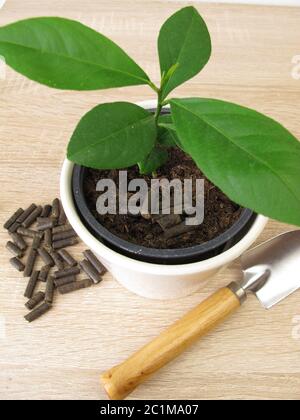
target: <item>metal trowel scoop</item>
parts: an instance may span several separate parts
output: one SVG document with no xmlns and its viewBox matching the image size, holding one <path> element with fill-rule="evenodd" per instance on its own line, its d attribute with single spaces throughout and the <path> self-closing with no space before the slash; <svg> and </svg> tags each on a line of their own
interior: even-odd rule
<svg viewBox="0 0 300 420">
<path fill-rule="evenodd" d="M 246 252 L 241 259 L 244 274 L 241 281 L 232 283 L 227 287 L 220 290 L 199 305 L 166 330 L 159 336 L 134 354 L 123 363 L 112 368 L 101 376 L 106 392 L 111 399 L 123 399 L 152 374 L 183 352 L 187 347 L 210 331 L 223 320 L 241 306 L 246 300 L 249 292 L 254 293 L 264 307 L 268 309 L 288 296 L 300 287 L 300 230 L 280 235 Z"/>
<path fill-rule="evenodd" d="M 300 287 L 300 230 L 285 233 L 278 236 L 248 251 L 242 256 L 241 261 L 244 274 L 244 279 L 240 282 L 240 286 L 246 291 L 252 291 L 257 297 L 263 306 L 268 309 L 288 296 Z"/>
</svg>

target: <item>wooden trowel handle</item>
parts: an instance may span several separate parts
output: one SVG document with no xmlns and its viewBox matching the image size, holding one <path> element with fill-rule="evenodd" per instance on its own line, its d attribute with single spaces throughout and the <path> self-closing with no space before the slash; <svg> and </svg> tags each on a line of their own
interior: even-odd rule
<svg viewBox="0 0 300 420">
<path fill-rule="evenodd" d="M 121 364 L 116 366 L 104 373 L 101 377 L 102 382 L 107 393 L 110 399 L 123 399 L 135 389 L 138 385 L 142 383 L 151 375 L 183 352 L 186 348 L 211 330 L 240 306 L 240 302 L 236 295 L 228 288 L 223 288 L 188 313 L 182 318 L 176 322 L 148 344 L 142 348 Z"/>
</svg>

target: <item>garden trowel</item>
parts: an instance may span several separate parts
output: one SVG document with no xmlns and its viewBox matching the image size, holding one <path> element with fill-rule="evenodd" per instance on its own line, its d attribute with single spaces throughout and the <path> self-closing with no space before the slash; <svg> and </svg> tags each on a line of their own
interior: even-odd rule
<svg viewBox="0 0 300 420">
<path fill-rule="evenodd" d="M 264 308 L 268 309 L 288 296 L 300 287 L 300 230 L 282 234 L 246 252 L 241 259 L 241 263 L 243 270 L 243 277 L 240 281 L 234 282 L 217 292 L 184 316 L 151 342 L 138 351 L 121 364 L 112 368 L 101 376 L 106 392 L 111 399 L 123 399 L 152 374 L 183 352 L 188 346 L 207 333 L 241 306 L 247 299 L 247 295 L 250 291 L 255 294 Z"/>
</svg>

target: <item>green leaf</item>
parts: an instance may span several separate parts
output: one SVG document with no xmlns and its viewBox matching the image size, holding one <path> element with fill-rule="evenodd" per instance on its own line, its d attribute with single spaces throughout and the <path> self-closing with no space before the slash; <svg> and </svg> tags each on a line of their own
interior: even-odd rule
<svg viewBox="0 0 300 420">
<path fill-rule="evenodd" d="M 165 128 L 170 130 L 176 132 L 176 129 L 174 124 L 173 121 L 172 117 L 171 112 L 170 113 L 162 114 L 158 117 L 158 125 Z"/>
<path fill-rule="evenodd" d="M 169 80 L 176 70 L 178 68 L 179 64 L 180 63 L 175 63 L 177 64 L 172 65 L 166 73 L 166 71 L 162 71 L 161 78 L 161 86 L 165 86 L 165 85 Z"/>
<path fill-rule="evenodd" d="M 255 111 L 230 103 L 212 99 L 175 99 L 171 101 L 172 116 L 180 139 L 185 148 L 208 178 L 234 201 L 257 212 L 281 221 L 293 224 L 300 225 L 300 142 L 288 131 L 281 125 L 273 120 Z"/>
<path fill-rule="evenodd" d="M 125 86 L 147 84 L 150 80 L 143 70 L 116 44 L 104 36 L 79 22 L 63 18 L 51 17 L 40 17 L 19 21 L 0 28 L 0 53 L 5 59 L 7 64 L 20 73 L 31 79 L 48 86 L 60 89 L 87 90 L 102 89 Z"/>
<path fill-rule="evenodd" d="M 176 134 L 173 131 L 166 128 L 162 126 L 159 126 L 158 129 L 158 143 L 163 147 L 168 148 L 177 147 L 177 145 L 175 139 Z"/>
<path fill-rule="evenodd" d="M 178 147 L 182 149 L 184 151 L 183 146 L 178 137 L 175 126 L 173 122 L 171 114 L 164 114 L 159 117 L 158 122 L 158 142 L 163 146 L 168 148 L 169 147 Z"/>
<path fill-rule="evenodd" d="M 76 128 L 68 145 L 67 158 L 76 163 L 87 167 L 103 169 L 113 169 L 129 167 L 144 159 L 150 152 L 155 144 L 156 136 L 156 130 L 154 116 L 144 109 L 134 104 L 123 102 L 118 102 L 114 103 L 108 103 L 97 106 L 86 114 L 81 120 Z"/>
<path fill-rule="evenodd" d="M 175 136 L 176 136 L 175 132 L 171 129 L 171 127 L 175 129 L 172 122 L 171 115 L 169 114 L 164 114 L 159 116 L 158 123 L 158 142 L 161 146 L 167 148 L 174 147 L 178 146 L 176 144 Z"/>
<path fill-rule="evenodd" d="M 211 54 L 211 42 L 209 33 L 205 22 L 194 7 L 185 7 L 177 12 L 168 19 L 161 28 L 158 40 L 158 46 L 161 74 L 170 72 L 169 77 L 164 79 L 162 99 L 164 99 L 173 89 L 196 75 L 205 66 L 209 59 Z"/>
<path fill-rule="evenodd" d="M 155 171 L 168 161 L 168 154 L 167 150 L 164 149 L 159 147 L 155 147 L 146 158 L 142 161 L 138 163 L 139 169 L 141 174 L 149 174 Z"/>
</svg>

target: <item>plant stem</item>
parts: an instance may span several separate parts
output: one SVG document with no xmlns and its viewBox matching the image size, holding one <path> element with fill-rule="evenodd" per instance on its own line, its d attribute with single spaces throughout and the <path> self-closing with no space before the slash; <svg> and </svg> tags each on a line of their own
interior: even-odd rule
<svg viewBox="0 0 300 420">
<path fill-rule="evenodd" d="M 158 94 L 160 90 L 152 81 L 149 81 L 148 84 L 154 91 Z"/>
<path fill-rule="evenodd" d="M 153 82 L 149 81 L 148 83 L 151 88 L 157 93 L 157 106 L 156 111 L 154 116 L 156 129 L 158 129 L 158 120 L 162 109 L 165 103 L 163 102 L 166 102 L 162 100 L 162 94 L 164 82 L 164 78 L 162 78 L 159 89 Z M 158 140 L 159 139 L 156 139 L 156 144 Z"/>
<path fill-rule="evenodd" d="M 155 119 L 155 123 L 157 129 L 158 127 L 158 119 L 160 115 L 163 105 L 161 99 L 161 88 L 158 92 L 157 109 L 156 108 Z"/>
<path fill-rule="evenodd" d="M 162 104 L 159 103 L 158 102 L 156 111 L 155 116 L 155 123 L 158 128 L 158 119 L 160 115 L 162 108 L 163 107 Z"/>
<path fill-rule="evenodd" d="M 159 89 L 150 79 L 147 84 L 156 92 L 157 96 L 157 107 L 154 118 L 155 118 L 155 122 L 156 130 L 158 127 L 158 119 L 161 112 L 163 106 L 161 102 L 162 102 L 161 100 L 162 82 Z"/>
</svg>

